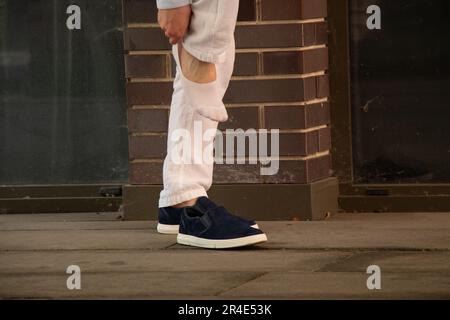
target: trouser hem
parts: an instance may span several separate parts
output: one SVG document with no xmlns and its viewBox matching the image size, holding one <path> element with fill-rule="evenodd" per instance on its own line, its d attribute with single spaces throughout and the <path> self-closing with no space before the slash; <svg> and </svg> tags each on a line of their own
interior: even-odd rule
<svg viewBox="0 0 450 320">
<path fill-rule="evenodd" d="M 206 192 L 203 188 L 194 190 L 175 193 L 167 196 L 161 197 L 160 196 L 159 202 L 159 206 L 160 208 L 173 206 L 192 199 L 204 196 L 207 196 L 207 192 Z"/>
</svg>

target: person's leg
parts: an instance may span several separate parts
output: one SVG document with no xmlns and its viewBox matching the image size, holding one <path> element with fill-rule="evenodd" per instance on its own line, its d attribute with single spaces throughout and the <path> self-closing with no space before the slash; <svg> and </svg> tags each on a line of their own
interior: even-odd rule
<svg viewBox="0 0 450 320">
<path fill-rule="evenodd" d="M 214 67 L 218 68 L 234 58 L 234 51 L 230 54 L 226 51 L 234 41 L 234 34 L 239 6 L 239 0 L 229 0 L 225 1 L 215 0 L 192 0 L 192 15 L 189 32 L 180 45 L 182 57 L 186 51 L 189 62 L 193 61 L 189 56 L 196 58 L 204 68 L 196 70 L 205 70 L 205 74 L 212 76 L 208 77 L 211 82 L 202 81 L 201 85 L 184 77 L 185 82 L 186 96 L 191 105 L 202 115 L 214 121 L 222 122 L 228 119 L 226 109 L 222 101 L 223 95 L 227 88 L 222 86 L 214 77 Z M 195 67 L 196 63 L 189 63 Z"/>
<path fill-rule="evenodd" d="M 173 47 L 173 54 L 176 61 L 177 69 L 169 123 L 168 154 L 164 163 L 164 189 L 161 193 L 158 229 L 160 233 L 177 234 L 177 242 L 181 244 L 207 248 L 230 248 L 251 245 L 267 241 L 267 237 L 258 227 L 255 222 L 238 217 L 208 199 L 206 194 L 212 183 L 214 158 L 213 153 L 213 144 L 219 122 L 227 120 L 227 113 L 222 101 L 229 84 L 233 70 L 235 54 L 234 32 L 239 4 L 239 0 L 193 0 L 191 26 L 186 38 Z"/>
<path fill-rule="evenodd" d="M 198 0 L 193 2 L 192 8 L 193 14 L 190 32 L 183 43 L 173 46 L 173 52 L 177 65 L 177 71 L 174 83 L 174 90 L 170 113 L 169 124 L 167 156 L 165 160 L 163 173 L 164 189 L 161 193 L 159 207 L 176 206 L 180 207 L 192 205 L 198 197 L 205 196 L 212 183 L 213 169 L 213 151 L 211 147 L 217 127 L 219 119 L 208 117 L 199 112 L 198 105 L 205 96 L 201 94 L 201 90 L 214 88 L 206 91 L 208 95 L 214 94 L 213 98 L 221 102 L 228 86 L 233 71 L 235 52 L 235 46 L 233 33 L 236 21 L 238 4 L 238 0 Z M 185 130 L 191 139 L 190 150 L 182 150 L 186 145 L 183 139 L 173 140 L 180 130 Z M 194 163 L 196 149 L 195 141 L 203 140 L 200 144 L 200 152 L 203 158 L 202 163 Z M 182 163 L 173 159 L 174 152 L 188 152 L 188 157 L 183 159 Z M 211 25 L 208 33 L 202 28 L 196 34 L 196 29 L 200 28 L 201 22 Z M 202 62 L 199 58 L 207 60 Z M 228 10 L 225 14 L 222 10 Z"/>
<path fill-rule="evenodd" d="M 189 53 L 201 61 L 217 64 L 224 63 L 227 59 L 227 49 L 230 43 L 234 41 L 234 34 L 239 6 L 239 0 L 229 0 L 225 1 L 217 0 L 193 0 L 191 5 L 192 11 L 192 17 L 190 23 L 190 28 L 186 36 L 183 40 L 183 45 Z"/>
</svg>

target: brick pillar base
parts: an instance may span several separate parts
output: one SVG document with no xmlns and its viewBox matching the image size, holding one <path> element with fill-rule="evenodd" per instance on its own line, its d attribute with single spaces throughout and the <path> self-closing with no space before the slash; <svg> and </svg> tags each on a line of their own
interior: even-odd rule
<svg viewBox="0 0 450 320">
<path fill-rule="evenodd" d="M 330 178 L 307 184 L 284 184 L 274 185 L 264 184 L 254 185 L 250 184 L 246 185 L 241 184 L 231 185 L 214 185 L 208 194 L 212 199 L 234 213 L 250 219 L 263 220 L 287 220 L 312 221 L 321 220 L 330 215 L 337 213 L 338 209 L 338 182 L 336 178 Z M 161 186 L 140 186 L 126 185 L 124 189 L 123 199 L 124 207 L 124 216 L 126 220 L 157 220 L 157 205 Z"/>
<path fill-rule="evenodd" d="M 287 219 L 316 220 L 337 211 L 337 180 L 332 177 L 328 61 L 327 0 L 284 0 L 280 6 L 280 0 L 241 0 L 238 22 L 235 34 L 237 51 L 234 74 L 224 100 L 229 114 L 229 121 L 220 125 L 220 129 L 255 129 L 280 130 L 280 171 L 274 176 L 260 176 L 260 165 L 249 164 L 237 165 L 216 165 L 214 176 L 214 184 L 210 196 L 236 213 L 256 219 Z M 171 54 L 171 48 L 156 21 L 157 11 L 154 0 L 124 0 L 124 41 L 127 83 L 127 97 L 130 150 L 130 185 L 124 188 L 125 219 L 156 219 L 156 206 L 162 182 L 162 164 L 166 153 L 167 125 L 175 67 Z"/>
</svg>

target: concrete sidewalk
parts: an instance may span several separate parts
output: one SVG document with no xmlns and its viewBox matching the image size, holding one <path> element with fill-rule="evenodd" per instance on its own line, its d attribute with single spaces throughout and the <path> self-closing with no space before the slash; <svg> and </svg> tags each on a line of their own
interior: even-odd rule
<svg viewBox="0 0 450 320">
<path fill-rule="evenodd" d="M 260 227 L 268 234 L 269 242 L 253 248 L 222 251 L 210 251 L 177 245 L 174 237 L 156 234 L 156 222 L 121 222 L 118 213 L 100 214 L 10 215 L 0 215 L 0 298 L 133 298 L 156 299 L 195 299 L 199 298 L 220 299 L 250 298 L 265 299 L 370 298 L 439 298 L 450 299 L 450 213 L 370 214 L 341 214 L 324 222 L 259 222 Z M 80 265 L 82 290 L 68 291 L 66 268 L 70 265 Z M 366 268 L 371 265 L 378 265 L 381 269 L 381 290 L 368 291 Z"/>
</svg>

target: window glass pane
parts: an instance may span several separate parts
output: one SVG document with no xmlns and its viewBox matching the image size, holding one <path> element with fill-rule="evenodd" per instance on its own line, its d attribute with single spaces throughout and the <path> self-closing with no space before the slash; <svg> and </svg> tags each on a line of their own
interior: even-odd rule
<svg viewBox="0 0 450 320">
<path fill-rule="evenodd" d="M 355 182 L 368 183 L 450 182 L 450 25 L 449 20 L 450 0 L 350 0 L 350 23 L 352 119 L 353 131 L 353 149 Z M 369 5 L 378 5 L 381 10 L 381 30 L 369 30 L 366 23 L 369 16 L 366 12 Z"/>
<path fill-rule="evenodd" d="M 76 184 L 126 181 L 128 173 L 128 154 L 124 84 L 123 47 L 121 25 L 121 0 L 80 0 L 76 1 L 54 0 L 0 0 L 0 184 Z M 68 17 L 67 8 L 75 2 L 81 9 L 81 30 L 69 30 L 66 24 Z"/>
</svg>

